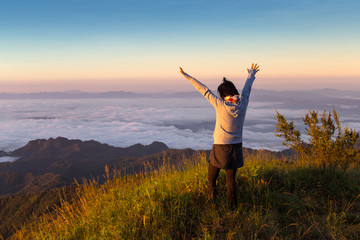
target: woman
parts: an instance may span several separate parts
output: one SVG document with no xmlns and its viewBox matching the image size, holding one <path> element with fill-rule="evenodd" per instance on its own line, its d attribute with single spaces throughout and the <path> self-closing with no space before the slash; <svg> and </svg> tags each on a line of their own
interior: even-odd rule
<svg viewBox="0 0 360 240">
<path fill-rule="evenodd" d="M 210 199 L 214 199 L 216 195 L 216 180 L 221 169 L 225 169 L 226 174 L 227 194 L 230 208 L 233 209 L 237 206 L 236 193 L 236 181 L 235 183 L 236 170 L 244 165 L 242 150 L 242 134 L 244 121 L 252 85 L 255 79 L 255 75 L 259 70 L 259 66 L 253 63 L 249 71 L 248 68 L 248 77 L 246 81 L 241 96 L 232 82 L 224 78 L 222 83 L 218 86 L 218 91 L 220 98 L 214 94 L 203 84 L 183 71 L 180 66 L 180 71 L 208 101 L 212 104 L 216 111 L 216 121 L 214 133 L 214 143 L 209 157 L 208 174 L 208 195 Z"/>
</svg>

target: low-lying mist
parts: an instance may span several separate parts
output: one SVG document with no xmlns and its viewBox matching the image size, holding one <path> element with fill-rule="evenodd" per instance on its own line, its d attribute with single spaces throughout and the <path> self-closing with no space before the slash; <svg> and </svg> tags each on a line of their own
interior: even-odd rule
<svg viewBox="0 0 360 240">
<path fill-rule="evenodd" d="M 58 99 L 0 99 L 0 151 L 11 151 L 26 144 L 29 140 L 62 136 L 71 139 L 94 140 L 115 146 L 124 147 L 137 143 L 148 144 L 154 141 L 160 141 L 172 148 L 210 149 L 213 141 L 212 136 L 215 123 L 215 112 L 211 105 L 198 93 L 191 94 L 186 93 L 153 97 L 149 96 L 132 98 L 128 97 L 107 98 L 105 93 L 98 98 Z M 250 98 L 243 134 L 243 146 L 257 149 L 262 148 L 273 150 L 283 150 L 282 141 L 274 136 L 275 124 L 275 108 L 287 118 L 294 121 L 299 128 L 303 129 L 301 118 L 309 109 L 317 109 L 320 113 L 326 108 L 329 112 L 333 105 L 340 115 L 340 120 L 351 128 L 360 129 L 360 111 L 360 99 L 342 92 L 328 90 L 303 92 L 278 92 L 254 89 Z"/>
</svg>

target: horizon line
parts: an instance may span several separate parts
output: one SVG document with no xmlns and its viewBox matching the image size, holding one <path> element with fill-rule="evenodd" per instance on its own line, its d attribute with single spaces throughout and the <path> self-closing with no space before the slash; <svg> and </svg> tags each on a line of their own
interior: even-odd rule
<svg viewBox="0 0 360 240">
<path fill-rule="evenodd" d="M 171 94 L 188 93 L 192 93 L 197 92 L 196 90 L 182 91 L 171 91 L 167 90 L 159 91 L 151 91 L 147 92 L 141 91 L 119 90 L 92 91 L 81 90 L 77 89 L 72 90 L 46 91 L 38 90 L 40 91 L 18 92 L 0 92 L 0 94 L 18 95 L 25 94 L 100 94 L 113 93 L 146 94 L 150 95 L 157 94 Z M 302 89 L 297 89 L 293 88 L 276 90 L 263 88 L 253 88 L 253 90 L 258 91 L 281 92 L 304 92 L 323 91 L 327 91 L 350 92 L 360 92 L 360 90 L 348 89 L 338 89 L 334 88 L 324 87 L 325 88 Z M 211 90 L 215 92 L 215 90 Z"/>
</svg>

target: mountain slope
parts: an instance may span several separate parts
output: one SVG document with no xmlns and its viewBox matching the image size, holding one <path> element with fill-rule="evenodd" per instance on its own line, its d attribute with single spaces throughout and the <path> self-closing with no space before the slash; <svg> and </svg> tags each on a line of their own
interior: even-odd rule
<svg viewBox="0 0 360 240">
<path fill-rule="evenodd" d="M 40 218 L 33 224 L 23 228 L 14 235 L 13 239 L 182 239 L 360 239 L 360 201 L 359 168 L 345 172 L 325 172 L 321 169 L 312 168 L 297 165 L 289 161 L 279 161 L 275 159 L 268 159 L 266 154 L 254 154 L 239 171 L 237 175 L 238 207 L 234 212 L 228 209 L 226 194 L 225 174 L 221 171 L 218 181 L 218 196 L 215 201 L 209 201 L 206 192 L 207 163 L 205 155 L 200 155 L 181 167 L 175 167 L 165 164 L 160 170 L 142 175 L 113 179 L 100 186 L 90 183 L 80 186 L 79 200 L 72 203 L 65 203 L 55 211 Z"/>
</svg>

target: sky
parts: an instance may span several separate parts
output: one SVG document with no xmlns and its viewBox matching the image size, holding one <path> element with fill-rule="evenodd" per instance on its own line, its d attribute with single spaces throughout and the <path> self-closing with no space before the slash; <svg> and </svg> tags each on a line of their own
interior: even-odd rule
<svg viewBox="0 0 360 240">
<path fill-rule="evenodd" d="M 0 7 L 0 92 L 25 92 L 78 90 L 87 91 L 124 91 L 146 92 L 169 91 L 190 91 L 194 88 L 179 74 L 179 66 L 212 89 L 216 88 L 224 75 L 241 88 L 246 76 L 246 70 L 254 61 L 261 66 L 254 87 L 260 89 L 282 90 L 330 88 L 360 91 L 360 0 L 254 0 L 250 1 L 234 0 L 215 1 L 211 0 L 146 0 L 1 0 Z"/>
</svg>

